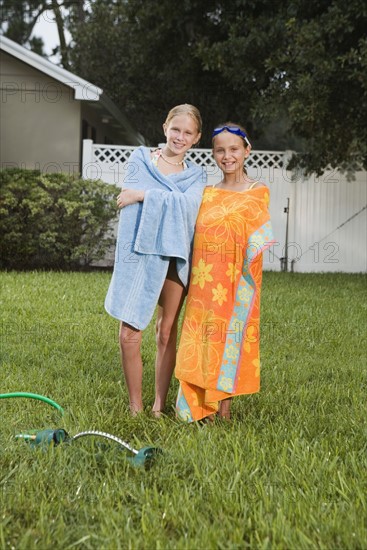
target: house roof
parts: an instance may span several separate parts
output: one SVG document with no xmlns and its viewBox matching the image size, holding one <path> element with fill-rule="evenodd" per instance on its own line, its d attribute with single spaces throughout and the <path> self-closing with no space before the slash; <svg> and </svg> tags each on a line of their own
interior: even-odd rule
<svg viewBox="0 0 367 550">
<path fill-rule="evenodd" d="M 134 129 L 126 116 L 120 108 L 105 94 L 101 88 L 83 79 L 61 67 L 53 63 L 4 36 L 0 36 L 0 49 L 12 56 L 54 79 L 74 90 L 74 99 L 87 102 L 91 106 L 96 107 L 100 112 L 102 116 L 106 116 L 115 128 L 121 128 L 125 134 L 127 133 L 135 137 L 136 144 L 144 144 L 145 140 L 143 136 Z"/>
<path fill-rule="evenodd" d="M 103 92 L 103 90 L 93 84 L 58 66 L 39 55 L 33 52 L 4 36 L 0 36 L 0 48 L 4 51 L 52 78 L 73 89 L 75 94 L 74 98 L 78 100 L 94 101 L 98 101 Z"/>
</svg>

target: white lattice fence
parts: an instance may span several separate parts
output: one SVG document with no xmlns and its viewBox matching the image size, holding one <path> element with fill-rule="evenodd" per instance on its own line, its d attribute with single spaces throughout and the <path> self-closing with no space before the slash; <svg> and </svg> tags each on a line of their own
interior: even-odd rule
<svg viewBox="0 0 367 550">
<path fill-rule="evenodd" d="M 248 167 L 257 169 L 271 166 L 274 168 L 282 168 L 283 164 L 284 152 L 264 151 L 253 151 L 247 162 Z M 187 154 L 187 158 L 201 165 L 208 166 L 215 165 L 211 149 L 192 149 Z"/>
<path fill-rule="evenodd" d="M 284 245 L 285 223 L 284 207 L 286 203 L 286 198 L 289 194 L 289 182 L 282 177 L 285 156 L 283 152 L 271 151 L 252 151 L 251 155 L 247 161 L 247 167 L 250 176 L 265 182 L 270 186 L 272 198 L 271 209 L 274 228 L 276 232 L 280 247 L 276 254 L 268 253 L 264 260 L 264 267 L 268 269 L 280 269 L 279 256 L 283 254 L 281 250 Z M 83 178 L 100 179 L 108 183 L 112 183 L 121 187 L 129 173 L 126 169 L 126 162 L 136 147 L 94 144 L 91 140 L 85 140 L 83 148 Z M 205 171 L 208 185 L 214 184 L 221 180 L 222 174 L 213 159 L 211 149 L 191 149 L 186 155 L 186 158 L 202 166 Z M 113 265 L 113 251 L 111 250 L 102 265 Z"/>
<path fill-rule="evenodd" d="M 367 270 L 367 255 L 365 243 L 365 237 L 367 229 L 366 208 L 367 197 L 366 172 L 357 172 L 355 181 L 349 183 L 344 176 L 338 172 L 326 172 L 320 179 L 315 177 L 292 179 L 292 173 L 286 170 L 288 153 L 274 151 L 252 151 L 247 163 L 248 171 L 250 176 L 267 184 L 270 189 L 270 211 L 276 244 L 264 254 L 264 269 L 280 270 L 280 258 L 285 257 L 287 248 L 288 267 L 293 267 L 295 271 L 343 271 L 348 272 Z M 126 169 L 126 162 L 135 148 L 134 146 L 118 146 L 94 144 L 91 140 L 85 140 L 83 148 L 83 178 L 99 179 L 122 186 L 129 173 Z M 208 185 L 221 181 L 221 172 L 215 164 L 210 149 L 193 149 L 187 153 L 187 158 L 202 166 L 206 172 Z M 285 239 L 287 215 L 284 211 L 290 198 L 288 246 Z M 112 251 L 101 265 L 113 265 L 113 251 Z"/>
<path fill-rule="evenodd" d="M 83 155 L 83 177 L 88 178 L 100 178 L 109 183 L 113 183 L 117 185 L 122 185 L 124 178 L 124 165 L 136 147 L 134 146 L 119 146 L 95 144 L 90 140 L 84 140 Z M 248 168 L 260 178 L 260 174 L 266 174 L 269 170 L 282 169 L 284 165 L 284 153 L 275 151 L 253 151 L 247 162 Z M 211 149 L 192 149 L 186 154 L 186 158 L 202 166 L 207 167 L 207 174 L 210 183 L 211 177 L 215 178 L 219 173 L 213 160 Z"/>
<path fill-rule="evenodd" d="M 122 146 L 100 145 L 93 145 L 93 154 L 95 162 L 102 163 L 112 163 L 119 162 L 123 163 L 127 161 L 133 151 L 137 147 L 133 146 L 128 146 L 120 147 Z"/>
</svg>

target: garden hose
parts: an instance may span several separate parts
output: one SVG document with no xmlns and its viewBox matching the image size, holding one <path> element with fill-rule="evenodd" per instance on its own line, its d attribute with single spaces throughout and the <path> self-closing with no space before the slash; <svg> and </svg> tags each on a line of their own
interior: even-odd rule
<svg viewBox="0 0 367 550">
<path fill-rule="evenodd" d="M 44 402 L 50 405 L 56 409 L 63 415 L 64 411 L 62 407 L 54 401 L 47 397 L 37 394 L 25 392 L 14 392 L 12 393 L 0 394 L 0 399 L 9 398 L 29 398 L 39 400 Z"/>
</svg>

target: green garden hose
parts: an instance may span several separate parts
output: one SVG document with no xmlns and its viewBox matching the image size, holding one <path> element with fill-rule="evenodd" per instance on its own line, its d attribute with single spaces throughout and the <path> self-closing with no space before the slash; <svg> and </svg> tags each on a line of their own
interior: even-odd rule
<svg viewBox="0 0 367 550">
<path fill-rule="evenodd" d="M 29 398 L 39 400 L 44 402 L 50 405 L 55 408 L 63 415 L 64 411 L 62 407 L 54 401 L 50 399 L 47 397 L 37 394 L 25 392 L 14 392 L 12 393 L 0 394 L 0 399 L 7 398 Z"/>
</svg>

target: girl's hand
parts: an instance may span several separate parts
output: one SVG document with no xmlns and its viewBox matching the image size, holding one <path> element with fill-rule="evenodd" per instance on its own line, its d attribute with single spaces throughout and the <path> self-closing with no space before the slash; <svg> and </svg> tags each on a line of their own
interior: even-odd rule
<svg viewBox="0 0 367 550">
<path fill-rule="evenodd" d="M 142 191 L 131 189 L 122 189 L 120 193 L 117 198 L 117 205 L 120 209 L 130 204 L 133 204 L 138 202 L 142 202 L 144 199 L 144 191 Z"/>
</svg>

